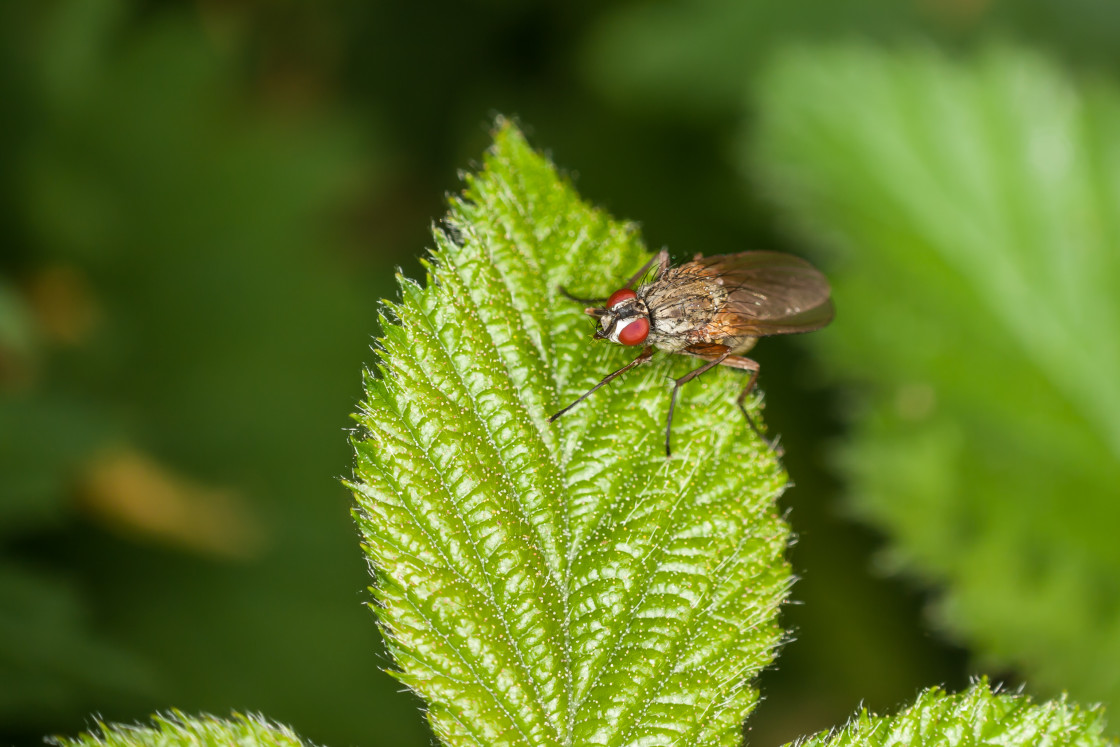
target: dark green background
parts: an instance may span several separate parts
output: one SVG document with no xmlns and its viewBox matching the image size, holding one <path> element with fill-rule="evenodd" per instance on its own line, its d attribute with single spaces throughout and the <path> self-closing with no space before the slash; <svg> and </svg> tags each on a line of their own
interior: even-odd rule
<svg viewBox="0 0 1120 747">
<path fill-rule="evenodd" d="M 0 572 L 0 742 L 21 744 L 85 728 L 94 717 L 127 722 L 171 706 L 190 712 L 259 711 L 326 745 L 423 745 L 431 741 L 416 702 L 380 670 L 389 665 L 364 602 L 367 579 L 340 477 L 349 473 L 348 414 L 356 407 L 380 298 L 394 295 L 394 269 L 418 278 L 430 224 L 488 142 L 488 126 L 496 112 L 514 116 L 595 204 L 640 223 L 647 243 L 683 256 L 767 248 L 799 252 L 734 167 L 738 137 L 751 123 L 751 83 L 774 50 L 787 43 L 866 38 L 885 45 L 915 40 L 963 51 L 989 38 L 1023 40 L 1074 67 L 1112 73 L 1120 60 L 1120 7 L 1103 0 L 1002 2 L 979 0 L 838 0 L 661 2 L 294 2 L 147 2 L 120 0 L 28 0 L 0 5 Z M 860 703 L 888 710 L 931 683 L 961 687 L 970 673 L 968 654 L 939 638 L 924 618 L 922 590 L 876 572 L 877 536 L 844 518 L 829 455 L 841 432 L 846 393 L 824 387 L 809 348 L 797 339 L 760 345 L 768 421 L 782 435 L 795 487 L 782 500 L 800 540 L 790 552 L 800 580 L 784 616 L 792 638 L 762 682 L 764 701 L 750 723 L 752 744 L 769 746 L 840 722 Z M 235 492 L 262 544 L 241 557 L 191 547 L 108 517 L 86 494 L 97 461 L 124 448 L 178 481 Z"/>
</svg>

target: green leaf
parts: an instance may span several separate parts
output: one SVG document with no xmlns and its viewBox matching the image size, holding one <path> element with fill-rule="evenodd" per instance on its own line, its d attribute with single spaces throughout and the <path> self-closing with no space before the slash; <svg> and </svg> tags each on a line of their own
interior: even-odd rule
<svg viewBox="0 0 1120 747">
<path fill-rule="evenodd" d="M 306 744 L 289 727 L 271 723 L 258 716 L 234 713 L 231 719 L 220 719 L 210 716 L 192 717 L 173 710 L 169 715 L 157 715 L 153 717 L 153 726 L 149 727 L 99 724 L 100 733 L 86 733 L 74 738 L 56 737 L 48 741 L 58 747 L 227 747 L 232 744 L 241 747 L 302 747 Z"/>
<path fill-rule="evenodd" d="M 720 369 L 685 387 L 673 430 L 675 458 L 666 461 L 663 441 L 671 372 L 677 376 L 696 365 L 680 358 L 638 368 L 550 425 L 548 418 L 637 352 L 591 338 L 592 325 L 580 306 L 559 294 L 560 284 L 581 295 L 605 297 L 650 257 L 633 228 L 587 206 L 510 124 L 499 122 L 493 148 L 438 232 L 425 286 L 401 279 L 401 302 L 388 305 L 394 322 L 384 321 L 376 374 L 369 374 L 357 450 L 357 517 L 376 581 L 375 608 L 399 670 L 394 674 L 426 700 L 431 725 L 446 745 L 621 745 L 651 743 L 738 745 L 742 721 L 759 698 L 750 678 L 771 661 L 780 633 L 775 619 L 791 578 L 783 557 L 789 530 L 775 513 L 775 500 L 787 480 L 770 451 L 752 434 L 733 404 L 743 378 Z"/>
<path fill-rule="evenodd" d="M 986 681 L 981 681 L 962 694 L 949 695 L 936 688 L 922 692 L 912 706 L 892 717 L 877 717 L 864 709 L 839 731 L 821 734 L 797 743 L 801 747 L 883 747 L 901 745 L 908 747 L 988 747 L 993 745 L 1025 747 L 1030 746 L 1096 747 L 1114 744 L 1103 736 L 1104 718 L 1100 707 L 1084 709 L 1070 703 L 1064 698 L 1034 706 L 1027 697 L 992 693 Z"/>
<path fill-rule="evenodd" d="M 746 81 L 753 78 L 776 48 L 791 38 L 814 39 L 856 34 L 878 37 L 921 29 L 927 33 L 936 32 L 938 24 L 921 24 L 929 9 L 889 0 L 751 0 L 696 0 L 688 3 L 657 2 L 620 5 L 605 11 L 589 36 L 584 51 L 588 82 L 616 100 L 654 110 L 663 117 L 711 117 L 739 110 Z"/>
<path fill-rule="evenodd" d="M 833 250 L 837 324 L 816 339 L 830 367 L 861 383 L 865 395 L 851 443 L 841 451 L 856 509 L 892 537 L 895 562 L 946 585 L 941 618 L 985 654 L 1024 668 L 1032 681 L 1054 692 L 1067 687 L 1078 699 L 1120 702 L 1120 545 L 1114 537 L 1120 522 L 1120 385 L 1120 95 L 1101 84 L 1076 84 L 1035 54 L 996 49 L 970 63 L 955 63 L 927 49 L 894 53 L 849 47 L 791 50 L 769 72 L 757 103 L 761 119 L 748 161 L 760 183 L 786 210 L 810 241 Z"/>
<path fill-rule="evenodd" d="M 792 42 L 807 43 L 853 39 L 892 41 L 922 39 L 965 49 L 991 38 L 1028 38 L 1061 56 L 1113 70 L 1117 60 L 1117 45 L 1113 31 L 1120 20 L 1120 8 L 1109 2 L 1082 2 L 1075 12 L 1050 0 L 1022 0 L 1012 3 L 972 2 L 898 2 L 894 0 L 692 0 L 688 3 L 661 1 L 613 5 L 598 14 L 583 47 L 582 61 L 587 83 L 611 98 L 613 105 L 637 107 L 647 118 L 655 111 L 659 123 L 671 118 L 722 124 L 741 111 L 744 90 L 754 83 L 776 51 Z"/>
</svg>

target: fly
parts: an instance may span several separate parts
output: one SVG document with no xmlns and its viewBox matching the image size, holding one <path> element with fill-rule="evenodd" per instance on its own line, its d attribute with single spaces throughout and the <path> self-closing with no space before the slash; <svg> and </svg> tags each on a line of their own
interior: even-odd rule
<svg viewBox="0 0 1120 747">
<path fill-rule="evenodd" d="M 607 299 L 581 299 L 561 290 L 571 300 L 591 305 L 584 312 L 599 321 L 594 337 L 629 346 L 645 345 L 636 359 L 613 372 L 565 408 L 550 417 L 552 423 L 603 386 L 633 368 L 651 360 L 655 348 L 673 354 L 690 355 L 706 362 L 674 381 L 666 428 L 666 457 L 671 456 L 671 429 L 677 394 L 682 386 L 720 364 L 751 373 L 736 402 L 751 428 L 772 450 L 776 447 L 763 436 L 745 408 L 745 399 L 757 383 L 760 365 L 745 355 L 761 337 L 809 332 L 824 327 L 833 319 L 834 311 L 827 279 L 807 261 L 786 253 L 760 251 L 705 257 L 698 255 L 690 262 L 670 267 L 668 251 L 662 250 Z M 655 273 L 651 281 L 638 284 L 652 267 Z"/>
</svg>

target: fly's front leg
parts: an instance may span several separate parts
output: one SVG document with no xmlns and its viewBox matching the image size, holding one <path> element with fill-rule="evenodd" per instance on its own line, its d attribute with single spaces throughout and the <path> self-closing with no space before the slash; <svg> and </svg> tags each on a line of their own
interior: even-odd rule
<svg viewBox="0 0 1120 747">
<path fill-rule="evenodd" d="M 607 298 L 596 298 L 592 299 L 579 297 L 570 293 L 567 289 L 562 286 L 558 286 L 558 289 L 562 295 L 571 300 L 586 305 L 590 305 L 600 307 L 606 303 Z"/>
<path fill-rule="evenodd" d="M 648 262 L 631 277 L 623 287 L 626 289 L 632 289 L 633 285 L 644 276 L 651 267 L 655 264 L 657 265 L 657 276 L 660 276 L 669 265 L 669 255 L 668 250 L 662 249 Z"/>
<path fill-rule="evenodd" d="M 669 266 L 669 255 L 667 250 L 661 250 L 629 279 L 623 287 L 630 290 L 634 284 L 644 276 L 653 265 L 657 264 L 657 275 L 659 276 Z M 570 300 L 587 305 L 601 307 L 609 300 L 605 297 L 599 298 L 585 298 L 574 295 L 562 286 L 557 286 L 560 293 Z"/>
<path fill-rule="evenodd" d="M 680 388 L 685 384 L 707 371 L 722 363 L 730 356 L 731 348 L 723 345 L 707 345 L 704 350 L 712 352 L 702 357 L 708 357 L 713 354 L 709 362 L 679 378 L 675 380 L 675 384 L 672 392 L 666 430 L 666 458 L 671 458 L 671 427 L 677 398 Z"/>
<path fill-rule="evenodd" d="M 601 381 L 569 405 L 553 415 L 549 418 L 549 422 L 554 422 L 564 414 L 573 408 L 600 388 L 632 368 L 650 360 L 653 354 L 654 347 L 650 346 L 646 346 L 636 359 L 604 377 Z"/>
</svg>

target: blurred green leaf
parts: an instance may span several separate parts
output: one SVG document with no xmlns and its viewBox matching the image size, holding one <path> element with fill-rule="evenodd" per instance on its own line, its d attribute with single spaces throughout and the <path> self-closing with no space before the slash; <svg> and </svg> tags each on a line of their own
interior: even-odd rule
<svg viewBox="0 0 1120 747">
<path fill-rule="evenodd" d="M 41 711 L 46 703 L 53 709 L 85 709 L 90 691 L 100 692 L 105 700 L 137 695 L 153 683 L 152 670 L 132 654 L 91 634 L 91 622 L 80 594 L 65 580 L 55 574 L 7 560 L 0 569 L 0 640 L 18 642 L 0 649 L 0 717 L 16 720 L 27 711 Z"/>
<path fill-rule="evenodd" d="M 91 710 L 122 721 L 170 703 L 195 711 L 240 707 L 266 710 L 319 740 L 348 744 L 367 738 L 369 713 L 402 712 L 410 701 L 389 678 L 368 676 L 378 660 L 375 632 L 352 596 L 366 578 L 361 558 L 353 549 L 348 494 L 332 480 L 349 449 L 341 434 L 354 403 L 354 373 L 366 357 L 377 297 L 392 288 L 382 243 L 353 241 L 356 208 L 368 209 L 384 170 L 372 144 L 370 121 L 359 125 L 330 87 L 295 60 L 260 71 L 251 38 L 219 32 L 225 4 L 153 5 L 132 0 L 60 0 L 48 3 L 8 3 L 0 6 L 0 111 L 3 121 L 0 223 L 14 251 L 0 256 L 0 270 L 18 303 L 0 302 L 0 355 L 16 359 L 16 374 L 0 380 L 0 580 L 19 591 L 0 598 L 0 742 L 45 730 L 77 730 Z M 207 508 L 206 495 L 229 496 L 258 544 L 225 554 L 151 530 L 161 522 L 203 538 L 207 525 L 231 526 Z M 136 472 L 91 492 L 99 459 L 122 448 L 170 479 L 149 482 Z M 421 718 L 387 720 L 370 744 L 416 743 L 425 737 Z M 112 509 L 119 498 L 158 522 L 145 526 Z M 181 490 L 172 503 L 158 486 L 205 486 L 206 490 Z M 23 310 L 29 335 L 12 334 Z"/>
<path fill-rule="evenodd" d="M 548 417 L 636 354 L 634 350 L 592 341 L 583 307 L 560 296 L 558 285 L 592 296 L 608 294 L 649 257 L 633 229 L 587 206 L 510 124 L 501 123 L 481 171 L 471 177 L 436 239 L 426 287 L 402 279 L 402 301 L 390 307 L 396 323 L 385 320 L 377 375 L 370 373 L 357 446 L 357 515 L 376 578 L 376 608 L 402 680 L 426 700 L 433 729 L 446 744 L 740 744 L 742 721 L 758 700 L 749 680 L 772 659 L 780 635 L 775 616 L 791 580 L 783 556 L 789 529 L 776 515 L 775 500 L 787 480 L 776 460 L 733 409 L 741 377 L 722 369 L 685 389 L 673 435 L 679 453 L 666 461 L 663 444 L 668 388 L 664 376 L 696 366 L 679 358 L 637 369 L 551 425 Z"/>
<path fill-rule="evenodd" d="M 922 0 L 902 3 L 891 0 L 690 0 L 686 2 L 661 1 L 623 4 L 606 12 L 587 38 L 582 60 L 588 81 L 615 101 L 656 112 L 658 119 L 710 119 L 724 122 L 727 113 L 741 111 L 743 90 L 752 83 L 776 50 L 789 44 L 842 39 L 876 41 L 929 40 L 956 45 L 981 43 L 994 37 L 1024 38 L 1068 57 L 1114 67 L 1120 62 L 1114 31 L 1120 19 L 1120 8 L 1110 0 L 1072 0 L 1058 4 L 1051 0 L 1021 0 L 1010 4 L 984 0 Z"/>
<path fill-rule="evenodd" d="M 1115 744 L 1103 736 L 1104 718 L 1101 708 L 1083 709 L 1069 702 L 1064 698 L 1034 706 L 1027 697 L 992 693 L 986 681 L 980 681 L 964 693 L 949 695 L 936 688 L 922 692 L 914 704 L 895 716 L 879 717 L 863 710 L 841 729 L 797 742 L 798 747 L 887 747 L 897 745 L 912 747 L 984 747 L 991 745 L 1089 747 Z"/>
<path fill-rule="evenodd" d="M 1039 56 L 1001 48 L 965 65 L 926 49 L 892 53 L 857 47 L 790 50 L 769 72 L 759 94 L 760 130 L 749 146 L 748 167 L 811 242 L 833 249 L 838 322 L 817 340 L 829 366 L 862 384 L 865 395 L 853 417 L 855 435 L 841 451 L 856 509 L 891 535 L 895 562 L 946 586 L 940 617 L 984 654 L 1024 668 L 1034 682 L 1051 691 L 1067 687 L 1080 699 L 1120 702 L 1120 549 L 1114 535 L 1120 523 L 1120 389 L 1115 382 L 1120 359 L 1120 95 L 1101 83 L 1075 84 Z"/>
<path fill-rule="evenodd" d="M 657 2 L 625 5 L 606 14 L 588 38 L 584 61 L 590 81 L 613 98 L 655 109 L 664 117 L 709 117 L 713 112 L 738 111 L 747 81 L 780 43 L 790 39 L 827 38 L 843 33 L 877 36 L 919 26 L 915 5 L 885 0 L 752 0 L 694 0 L 690 2 Z"/>
<path fill-rule="evenodd" d="M 99 724 L 100 733 L 87 733 L 75 738 L 57 737 L 49 741 L 58 747 L 137 747 L 141 745 L 152 747 L 227 747 L 231 745 L 242 747 L 302 747 L 307 744 L 287 726 L 271 723 L 260 717 L 234 713 L 231 719 L 221 719 L 210 716 L 194 717 L 173 710 L 169 715 L 157 715 L 153 717 L 154 726 L 127 726 Z"/>
</svg>

